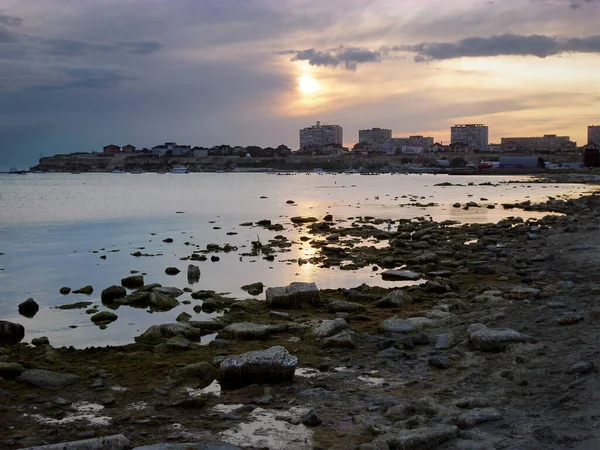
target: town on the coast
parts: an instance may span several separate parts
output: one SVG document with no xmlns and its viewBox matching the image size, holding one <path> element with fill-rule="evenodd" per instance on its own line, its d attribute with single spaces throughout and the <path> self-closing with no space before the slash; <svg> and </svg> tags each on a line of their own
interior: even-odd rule
<svg viewBox="0 0 600 450">
<path fill-rule="evenodd" d="M 149 148 L 138 148 L 130 144 L 122 146 L 111 144 L 104 146 L 101 151 L 70 153 L 41 158 L 38 165 L 31 168 L 31 172 L 126 172 L 137 173 L 150 172 L 165 173 L 212 172 L 231 171 L 246 172 L 253 171 L 268 172 L 316 170 L 320 171 L 369 173 L 388 172 L 442 172 L 459 173 L 478 172 L 513 173 L 549 170 L 570 170 L 600 166 L 600 125 L 588 125 L 586 144 L 579 146 L 570 137 L 553 134 L 529 137 L 502 137 L 499 143 L 490 143 L 488 126 L 481 124 L 456 124 L 450 128 L 450 143 L 439 142 L 432 136 L 414 135 L 395 138 L 391 129 L 375 128 L 359 130 L 357 143 L 351 148 L 344 147 L 343 126 L 334 124 L 317 123 L 299 130 L 299 148 L 294 150 L 283 144 L 273 147 L 218 145 L 209 148 L 168 142 Z"/>
</svg>

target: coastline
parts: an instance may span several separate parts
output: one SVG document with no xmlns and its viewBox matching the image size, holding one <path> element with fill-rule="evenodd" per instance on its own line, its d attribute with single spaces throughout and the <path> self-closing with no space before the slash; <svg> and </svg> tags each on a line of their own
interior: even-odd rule
<svg viewBox="0 0 600 450">
<path fill-rule="evenodd" d="M 574 200 L 552 200 L 526 208 L 566 214 L 524 223 L 516 217 L 493 224 L 456 225 L 424 221 L 400 221 L 397 230 L 384 234 L 367 219 L 354 228 L 322 221 L 297 224 L 311 230 L 313 247 L 321 250 L 323 265 L 339 265 L 350 259 L 353 264 L 377 264 L 381 271 L 404 264 L 411 270 L 425 274 L 425 283 L 398 290 L 358 286 L 354 289 L 321 290 L 319 304 L 293 309 L 269 308 L 265 301 L 247 300 L 234 302 L 212 296 L 217 308 L 229 308 L 217 325 L 191 324 L 203 335 L 221 334 L 219 344 L 204 346 L 179 336 L 123 346 L 80 350 L 21 344 L 0 348 L 3 362 L 20 364 L 24 370 L 41 369 L 78 375 L 78 381 L 61 389 L 59 393 L 7 378 L 0 383 L 0 417 L 7 425 L 0 436 L 7 449 L 123 433 L 136 445 L 166 442 L 232 441 L 228 431 L 251 419 L 257 408 L 276 412 L 286 424 L 303 430 L 302 438 L 310 439 L 311 445 L 297 448 L 377 448 L 414 434 L 444 441 L 438 448 L 461 448 L 474 442 L 484 449 L 501 442 L 511 448 L 520 445 L 559 448 L 564 444 L 599 438 L 594 427 L 595 404 L 585 400 L 598 387 L 592 371 L 568 373 L 574 362 L 593 359 L 597 353 L 594 322 L 598 314 L 591 298 L 598 293 L 594 275 L 600 202 L 594 194 Z M 280 345 L 298 358 L 298 371 L 292 383 L 252 385 L 237 390 L 215 393 L 185 390 L 198 388 L 199 379 L 179 381 L 176 371 L 185 365 L 205 362 L 217 369 L 221 358 Z M 473 324 L 482 324 L 489 329 L 509 328 L 519 332 L 501 348 L 482 350 L 475 336 L 482 328 Z M 73 413 L 81 401 L 101 405 L 101 416 L 111 418 L 98 426 L 87 420 L 71 422 L 71 426 L 51 425 Z M 332 235 L 350 236 L 354 233 L 375 238 L 389 245 L 349 252 L 325 238 Z M 348 321 L 339 339 L 317 338 L 312 331 L 323 321 L 335 319 Z M 273 326 L 266 335 L 243 336 L 221 331 L 225 326 L 243 322 Z M 313 407 L 323 423 L 316 427 L 295 424 L 300 416 Z M 385 321 L 395 317 L 413 325 L 408 332 L 385 330 Z M 217 405 L 251 405 L 223 413 Z M 554 177 L 552 182 L 573 182 L 573 176 Z M 406 294 L 380 302 L 394 290 Z M 41 427 L 35 414 L 52 419 Z M 591 175 L 582 182 L 598 183 Z M 289 315 L 271 315 L 272 309 Z"/>
</svg>

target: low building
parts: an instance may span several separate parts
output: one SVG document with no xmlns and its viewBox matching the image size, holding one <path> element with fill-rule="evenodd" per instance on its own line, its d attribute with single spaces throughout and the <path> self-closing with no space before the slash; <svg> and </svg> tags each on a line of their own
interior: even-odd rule
<svg viewBox="0 0 600 450">
<path fill-rule="evenodd" d="M 600 125 L 592 125 L 588 126 L 588 144 L 593 144 L 600 145 Z"/>
<path fill-rule="evenodd" d="M 398 147 L 391 141 L 387 141 L 379 145 L 379 150 L 383 153 L 387 155 L 395 155 L 397 152 Z"/>
<path fill-rule="evenodd" d="M 587 167 L 600 167 L 600 145 L 593 142 L 589 143 L 583 147 L 583 165 Z"/>
<path fill-rule="evenodd" d="M 432 153 L 441 153 L 446 152 L 449 150 L 448 146 L 446 146 L 440 143 L 436 143 L 432 145 L 431 145 L 429 150 L 431 154 Z"/>
<path fill-rule="evenodd" d="M 152 150 L 152 154 L 159 157 L 166 156 L 183 156 L 191 152 L 191 146 L 187 145 L 181 146 L 173 142 L 166 142 L 165 144 L 153 147 Z"/>
<path fill-rule="evenodd" d="M 406 146 L 406 145 L 401 147 L 401 152 L 404 154 L 421 154 L 424 152 L 424 148 L 421 146 Z"/>
<path fill-rule="evenodd" d="M 545 135 L 541 137 L 509 137 L 501 139 L 501 145 L 502 151 L 521 152 L 527 153 L 544 152 L 548 152 L 571 151 L 576 149 L 576 143 L 570 140 L 570 136 L 558 136 L 553 134 L 551 135 Z"/>
<path fill-rule="evenodd" d="M 112 144 L 108 145 L 103 147 L 103 153 L 106 154 L 112 154 L 119 153 L 121 152 L 121 148 L 119 146 Z"/>
<path fill-rule="evenodd" d="M 203 148 L 195 147 L 193 150 L 193 156 L 196 157 L 208 157 L 209 153 L 209 150 L 205 148 Z"/>
<path fill-rule="evenodd" d="M 427 137 L 419 135 L 414 135 L 407 137 L 399 137 L 391 138 L 390 141 L 394 143 L 398 149 L 404 146 L 411 146 L 422 147 L 425 149 L 429 149 L 434 143 L 434 137 Z"/>
<path fill-rule="evenodd" d="M 499 169 L 533 169 L 538 167 L 539 162 L 539 158 L 536 156 L 501 156 L 499 162 Z"/>
<path fill-rule="evenodd" d="M 133 153 L 136 151 L 136 147 L 130 144 L 126 144 L 128 145 L 123 146 L 121 150 L 124 153 Z"/>
</svg>

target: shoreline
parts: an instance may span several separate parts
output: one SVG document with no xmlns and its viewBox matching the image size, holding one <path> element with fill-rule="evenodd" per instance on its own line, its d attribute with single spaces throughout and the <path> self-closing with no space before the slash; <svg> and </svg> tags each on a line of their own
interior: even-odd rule
<svg viewBox="0 0 600 450">
<path fill-rule="evenodd" d="M 311 228 L 312 246 L 322 252 L 318 263 L 325 266 L 376 264 L 380 271 L 405 265 L 407 269 L 426 274 L 424 284 L 398 289 L 367 287 L 320 290 L 320 303 L 295 309 L 269 308 L 265 301 L 243 300 L 234 302 L 212 296 L 217 307 L 229 308 L 216 326 L 201 322 L 190 326 L 205 335 L 220 333 L 217 345 L 200 346 L 181 336 L 114 347 L 89 348 L 80 350 L 23 344 L 0 348 L 3 362 L 20 364 L 24 370 L 40 369 L 77 375 L 79 380 L 60 389 L 60 403 L 56 391 L 7 378 L 0 382 L 0 417 L 7 425 L 0 438 L 7 449 L 123 433 L 135 446 L 161 442 L 239 442 L 227 432 L 257 418 L 251 406 L 220 413 L 218 405 L 252 405 L 288 418 L 269 422 L 283 422 L 314 443 L 305 448 L 375 448 L 420 430 L 427 436 L 444 435 L 446 448 L 460 448 L 474 440 L 485 448 L 499 442 L 560 447 L 567 425 L 574 426 L 564 405 L 581 405 L 589 387 L 569 389 L 570 398 L 555 405 L 564 391 L 556 392 L 556 382 L 568 386 L 575 380 L 596 384 L 593 373 L 566 373 L 576 357 L 591 358 L 599 345 L 584 336 L 593 336 L 594 313 L 588 292 L 594 293 L 593 269 L 571 261 L 577 252 L 593 259 L 600 209 L 599 197 L 591 195 L 573 200 L 553 200 L 528 207 L 567 214 L 524 223 L 516 218 L 493 224 L 455 225 L 424 221 L 400 221 L 397 230 L 387 234 L 367 220 L 353 228 L 323 221 L 300 223 L 298 227 Z M 281 345 L 298 358 L 298 369 L 293 383 L 254 385 L 216 395 L 207 391 L 188 391 L 203 384 L 196 378 L 181 381 L 176 373 L 182 366 L 206 361 L 217 373 L 219 358 Z M 490 329 L 509 327 L 519 333 L 499 352 L 484 351 L 476 344 L 474 324 L 483 324 Z M 67 427 L 51 423 L 72 417 L 81 401 L 100 405 L 98 416 L 111 418 L 96 427 L 91 420 L 75 420 Z M 389 244 L 380 248 L 343 248 L 343 240 L 354 235 L 369 236 Z M 339 334 L 317 338 L 312 331 L 324 320 L 346 320 Z M 258 331 L 250 336 L 221 328 L 243 322 L 272 326 L 265 335 Z M 573 439 L 597 437 L 592 418 L 579 424 Z M 295 424 L 307 410 L 314 408 L 323 424 L 314 427 Z M 386 331 L 385 321 L 397 316 L 410 331 Z M 551 416 L 531 417 L 531 408 L 557 408 Z M 545 429 L 549 422 L 553 432 L 527 434 L 525 430 Z M 547 366 L 557 367 L 550 378 L 542 376 Z M 569 343 L 578 335 L 588 347 Z M 41 427 L 36 414 L 51 420 Z M 534 400 L 530 406 L 520 401 L 526 395 Z M 248 448 L 263 446 L 247 439 Z M 137 410 L 130 405 L 145 402 Z M 292 411 L 291 403 L 303 411 Z M 341 240 L 327 240 L 334 234 Z"/>
</svg>

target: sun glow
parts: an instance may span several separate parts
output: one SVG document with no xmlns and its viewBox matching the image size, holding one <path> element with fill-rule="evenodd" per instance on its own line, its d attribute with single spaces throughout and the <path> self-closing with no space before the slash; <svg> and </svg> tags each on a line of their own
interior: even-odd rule
<svg viewBox="0 0 600 450">
<path fill-rule="evenodd" d="M 309 74 L 302 74 L 298 79 L 298 88 L 301 93 L 306 94 L 311 94 L 316 92 L 321 89 L 320 83 Z"/>
</svg>

